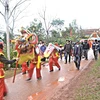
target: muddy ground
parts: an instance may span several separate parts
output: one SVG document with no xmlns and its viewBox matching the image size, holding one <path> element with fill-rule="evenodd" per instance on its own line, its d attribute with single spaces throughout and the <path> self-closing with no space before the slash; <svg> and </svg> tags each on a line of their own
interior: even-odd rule
<svg viewBox="0 0 100 100">
<path fill-rule="evenodd" d="M 81 86 L 84 81 L 85 83 L 85 79 L 86 81 L 88 77 L 87 76 L 87 75 L 90 71 L 94 63 L 93 60 L 86 69 L 76 78 L 71 81 L 70 84 L 66 84 L 60 88 L 56 89 L 55 93 L 51 94 L 53 95 L 49 97 L 48 100 L 77 100 L 75 98 L 78 94 L 77 95 L 77 91 Z M 95 80 L 91 80 L 90 82 L 94 81 Z"/>
</svg>

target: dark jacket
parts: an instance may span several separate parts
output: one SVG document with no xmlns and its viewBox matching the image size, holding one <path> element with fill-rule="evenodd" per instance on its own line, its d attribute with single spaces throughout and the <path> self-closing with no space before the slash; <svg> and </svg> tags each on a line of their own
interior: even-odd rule
<svg viewBox="0 0 100 100">
<path fill-rule="evenodd" d="M 99 44 L 96 42 L 95 41 L 92 45 L 92 49 L 95 50 L 99 50 Z"/>
<path fill-rule="evenodd" d="M 88 50 L 90 48 L 89 43 L 85 42 L 83 44 L 83 50 Z"/>
<path fill-rule="evenodd" d="M 16 60 L 17 59 L 12 60 L 8 60 L 3 56 L 5 55 L 0 55 L 0 62 L 4 63 L 5 64 L 11 64 L 15 62 Z"/>
<path fill-rule="evenodd" d="M 67 53 L 65 52 L 70 53 L 71 53 L 72 47 L 72 45 L 70 44 L 65 44 L 64 49 L 64 53 Z"/>
<path fill-rule="evenodd" d="M 77 55 L 82 56 L 82 48 L 80 44 L 77 48 L 77 45 L 74 46 L 73 55 L 76 56 Z"/>
</svg>

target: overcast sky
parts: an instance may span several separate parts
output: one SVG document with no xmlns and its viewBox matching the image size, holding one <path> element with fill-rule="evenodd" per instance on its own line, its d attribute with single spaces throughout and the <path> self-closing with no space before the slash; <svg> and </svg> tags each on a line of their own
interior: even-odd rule
<svg viewBox="0 0 100 100">
<path fill-rule="evenodd" d="M 18 24 L 18 27 L 25 26 L 29 25 L 29 24 L 33 19 L 37 17 L 37 18 L 39 17 L 38 13 L 42 12 L 42 9 L 46 6 L 47 13 L 47 17 L 52 18 L 60 18 L 61 20 L 65 20 L 65 25 L 67 26 L 70 22 L 71 24 L 72 20 L 76 19 L 77 23 L 77 24 L 82 26 L 82 28 L 100 28 L 100 0 L 31 0 L 31 4 L 29 8 L 26 10 L 28 10 L 27 13 L 27 17 L 24 18 L 20 21 L 23 23 Z M 0 23 L 2 19 L 1 18 L 0 16 Z"/>
<path fill-rule="evenodd" d="M 68 24 L 68 23 L 72 22 L 73 19 L 76 19 L 78 24 L 82 26 L 84 28 L 96 28 L 100 27 L 100 0 L 32 0 L 30 12 L 33 12 L 34 15 L 31 17 L 34 17 L 39 14 L 36 13 L 43 11 L 42 10 L 44 7 L 45 5 L 47 10 L 48 15 L 47 13 L 48 17 L 52 16 L 51 17 L 61 18 L 59 19 L 65 20 L 67 26 Z"/>
</svg>

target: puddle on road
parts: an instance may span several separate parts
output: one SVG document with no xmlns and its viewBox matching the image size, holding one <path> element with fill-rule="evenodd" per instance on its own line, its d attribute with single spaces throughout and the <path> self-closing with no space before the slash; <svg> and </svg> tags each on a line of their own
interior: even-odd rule
<svg viewBox="0 0 100 100">
<path fill-rule="evenodd" d="M 33 100 L 33 97 L 31 96 L 29 96 L 27 100 Z"/>
<path fill-rule="evenodd" d="M 65 81 L 65 77 L 60 77 L 58 80 L 58 82 L 62 82 Z"/>
</svg>

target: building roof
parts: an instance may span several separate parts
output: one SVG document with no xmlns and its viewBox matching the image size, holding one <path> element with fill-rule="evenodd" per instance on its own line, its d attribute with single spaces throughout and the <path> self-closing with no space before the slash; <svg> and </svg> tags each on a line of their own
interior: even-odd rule
<svg viewBox="0 0 100 100">
<path fill-rule="evenodd" d="M 96 32 L 100 34 L 100 29 L 99 28 L 97 29 L 83 29 L 83 33 L 89 35 L 90 35 L 94 32 Z"/>
</svg>

